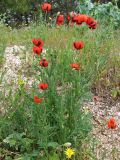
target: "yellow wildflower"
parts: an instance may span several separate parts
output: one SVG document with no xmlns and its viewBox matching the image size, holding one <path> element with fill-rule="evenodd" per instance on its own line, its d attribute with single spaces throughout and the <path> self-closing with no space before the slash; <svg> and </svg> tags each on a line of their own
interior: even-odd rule
<svg viewBox="0 0 120 160">
<path fill-rule="evenodd" d="M 19 86 L 21 86 L 25 84 L 24 80 L 20 79 L 18 81 Z"/>
<path fill-rule="evenodd" d="M 74 149 L 70 148 L 68 148 L 65 150 L 65 154 L 68 159 L 70 159 L 75 153 Z"/>
</svg>

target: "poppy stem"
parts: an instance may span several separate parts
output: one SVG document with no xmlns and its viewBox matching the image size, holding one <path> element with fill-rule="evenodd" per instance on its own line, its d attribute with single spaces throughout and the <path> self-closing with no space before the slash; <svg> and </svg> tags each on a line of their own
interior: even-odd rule
<svg viewBox="0 0 120 160">
<path fill-rule="evenodd" d="M 45 21 L 47 25 L 47 10 L 45 13 Z"/>
</svg>

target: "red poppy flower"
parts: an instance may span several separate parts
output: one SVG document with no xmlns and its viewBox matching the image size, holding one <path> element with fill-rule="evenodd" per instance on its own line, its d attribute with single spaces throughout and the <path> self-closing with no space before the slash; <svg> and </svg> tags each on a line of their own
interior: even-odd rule
<svg viewBox="0 0 120 160">
<path fill-rule="evenodd" d="M 67 18 L 68 22 L 72 22 L 70 24 L 71 27 L 73 27 L 75 22 L 76 22 L 77 18 L 77 14 L 73 12 L 69 14 Z"/>
<path fill-rule="evenodd" d="M 58 15 L 56 20 L 56 24 L 60 26 L 61 25 L 64 23 L 64 15 L 60 14 L 61 15 Z"/>
<path fill-rule="evenodd" d="M 110 120 L 108 122 L 108 128 L 113 129 L 115 129 L 117 126 L 116 122 L 114 118 L 110 118 Z"/>
<path fill-rule="evenodd" d="M 88 16 L 86 23 L 88 25 L 92 24 L 95 20 L 93 19 L 95 18 L 89 17 Z"/>
<path fill-rule="evenodd" d="M 73 15 L 72 16 L 72 21 L 74 24 L 77 20 L 78 16 L 75 14 Z"/>
<path fill-rule="evenodd" d="M 44 43 L 42 40 L 43 39 L 37 38 L 39 39 L 32 39 L 33 44 L 39 47 L 43 47 Z"/>
<path fill-rule="evenodd" d="M 52 5 L 48 3 L 43 3 L 41 7 L 42 9 L 42 11 L 47 12 L 51 11 L 52 7 Z"/>
<path fill-rule="evenodd" d="M 84 47 L 84 43 L 81 41 L 77 41 L 73 43 L 74 48 L 77 50 L 79 50 L 83 48 Z"/>
<path fill-rule="evenodd" d="M 43 98 L 39 98 L 38 96 L 34 96 L 34 102 L 38 104 L 40 104 L 43 100 Z"/>
<path fill-rule="evenodd" d="M 67 21 L 69 22 L 71 19 L 71 17 L 69 13 L 67 16 Z"/>
<path fill-rule="evenodd" d="M 48 88 L 48 84 L 46 83 L 41 83 L 40 85 L 39 83 L 39 88 L 43 90 L 46 90 Z"/>
<path fill-rule="evenodd" d="M 83 22 L 87 22 L 88 18 L 88 16 L 84 14 L 81 14 L 81 16 L 83 20 Z"/>
<path fill-rule="evenodd" d="M 81 24 L 84 22 L 87 22 L 88 16 L 83 14 L 79 14 L 76 19 L 76 24 L 80 25 Z"/>
<path fill-rule="evenodd" d="M 92 26 L 88 27 L 93 30 L 97 28 L 97 25 L 94 26 L 90 27 Z"/>
<path fill-rule="evenodd" d="M 80 15 L 78 15 L 75 19 L 75 21 L 77 25 L 81 25 L 83 22 Z"/>
<path fill-rule="evenodd" d="M 40 55 L 40 54 L 42 51 L 42 47 L 40 47 L 34 46 L 33 48 L 33 52 L 38 55 Z"/>
<path fill-rule="evenodd" d="M 41 61 L 40 59 L 39 65 L 43 67 L 48 67 L 48 62 L 44 57 Z"/>
<path fill-rule="evenodd" d="M 73 69 L 77 70 L 80 70 L 80 65 L 77 63 L 73 63 L 70 65 Z"/>
<path fill-rule="evenodd" d="M 89 25 L 89 28 L 92 29 L 96 29 L 97 27 L 97 22 L 95 21 Z"/>
</svg>

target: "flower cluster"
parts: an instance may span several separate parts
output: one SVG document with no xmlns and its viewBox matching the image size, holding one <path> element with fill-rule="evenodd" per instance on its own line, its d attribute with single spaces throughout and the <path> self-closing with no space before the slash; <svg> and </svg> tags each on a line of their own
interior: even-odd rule
<svg viewBox="0 0 120 160">
<path fill-rule="evenodd" d="M 85 14 L 78 14 L 74 12 L 69 13 L 66 15 L 65 15 L 62 13 L 58 12 L 57 14 L 56 21 L 56 25 L 59 26 L 63 25 L 66 20 L 70 26 L 73 26 L 74 24 L 78 25 L 82 25 L 82 23 L 86 23 L 90 29 L 96 29 L 98 24 L 96 20 L 95 22 L 95 19 Z M 50 12 L 52 9 L 52 5 L 49 3 L 43 3 L 41 7 L 42 11 L 48 13 L 46 12 Z"/>
<path fill-rule="evenodd" d="M 69 23 L 73 24 L 72 25 L 76 24 L 77 25 L 82 25 L 82 23 L 86 23 L 90 29 L 96 29 L 97 27 L 97 23 L 98 25 L 97 21 L 93 20 L 95 19 L 87 15 L 83 14 L 77 14 L 73 12 L 72 13 L 67 15 L 67 19 Z"/>
<path fill-rule="evenodd" d="M 63 14 L 59 12 L 57 15 L 56 20 L 56 25 L 59 26 L 63 25 L 66 20 L 67 20 L 69 25 L 75 25 L 73 24 L 79 25 L 83 25 L 81 24 L 86 23 L 90 29 L 96 29 L 97 27 L 97 23 L 94 19 L 94 18 L 87 16 L 89 15 L 81 14 L 77 14 L 73 12 L 67 15 L 67 17 Z M 35 46 L 33 48 L 33 52 L 38 55 L 42 55 L 41 54 L 43 50 L 44 43 L 42 39 L 38 38 L 39 39 L 33 39 L 32 41 Z M 85 46 L 84 42 L 80 40 L 81 41 L 74 41 L 71 47 L 73 46 L 76 51 L 77 52 L 83 49 Z M 73 72 L 75 71 L 77 74 L 81 69 L 82 68 L 80 63 L 77 59 L 77 62 L 72 62 L 69 67 L 72 68 Z M 64 153 L 68 159 L 70 159 L 74 156 L 75 152 L 75 150 L 68 146 Z M 45 69 L 46 68 L 48 67 L 49 63 L 46 59 L 45 57 L 42 57 L 39 62 L 39 66 Z M 52 7 L 51 4 L 47 3 L 43 3 L 41 7 L 43 12 L 47 12 L 51 11 Z M 43 81 L 43 82 L 38 85 L 38 87 L 44 94 L 45 90 L 49 89 L 49 84 Z M 45 97 L 44 98 L 41 96 L 35 95 L 34 98 L 34 102 L 37 104 L 41 104 L 43 101 Z"/>
<path fill-rule="evenodd" d="M 83 14 L 77 14 L 73 12 L 70 14 L 68 14 L 66 19 L 69 25 L 70 23 L 70 26 L 73 26 L 74 24 L 79 25 L 83 25 L 81 24 L 86 23 L 90 29 L 96 29 L 98 24 L 97 21 L 93 20 L 95 19 L 87 15 Z M 65 16 L 64 15 L 59 13 L 56 20 L 56 25 L 60 25 L 59 26 L 63 24 L 65 20 Z"/>
<path fill-rule="evenodd" d="M 35 46 L 33 48 L 33 52 L 38 55 L 40 55 L 42 53 L 44 44 L 43 40 L 39 38 L 37 39 L 33 38 L 35 39 L 32 39 L 32 41 Z M 46 58 L 43 58 L 39 61 L 39 65 L 42 67 L 48 67 L 48 60 L 47 62 Z M 46 83 L 40 83 L 38 87 L 38 88 L 42 90 L 46 90 L 48 88 L 48 84 Z M 40 104 L 43 100 L 43 98 L 39 98 L 38 96 L 34 96 L 34 101 L 36 104 Z"/>
<path fill-rule="evenodd" d="M 32 41 L 35 46 L 33 48 L 33 52 L 38 55 L 40 55 L 43 50 L 43 46 L 44 44 L 43 40 L 39 38 L 37 39 L 33 38 L 35 39 L 32 39 Z M 75 41 L 74 43 L 73 41 L 73 45 L 76 50 L 82 50 L 80 49 L 84 48 L 84 42 L 80 41 Z M 40 62 L 39 60 L 39 65 L 44 68 L 48 67 L 49 62 L 45 59 L 47 58 L 41 58 Z M 77 70 L 79 71 L 80 69 L 80 64 L 78 63 L 71 63 L 70 66 L 72 69 Z M 40 88 L 38 89 L 44 90 L 48 89 L 48 84 L 46 83 L 40 83 L 38 87 Z M 40 104 L 43 100 L 43 98 L 39 98 L 38 96 L 34 96 L 34 102 L 38 104 Z"/>
<path fill-rule="evenodd" d="M 83 41 L 76 41 L 72 43 L 74 44 L 73 45 L 74 49 L 79 50 L 83 49 L 84 47 L 85 46 Z M 75 70 L 80 70 L 81 68 L 79 63 L 74 63 L 70 64 L 71 68 L 73 68 Z"/>
<path fill-rule="evenodd" d="M 32 41 L 35 46 L 33 48 L 33 52 L 38 55 L 40 55 L 41 54 L 43 49 L 44 43 L 41 39 L 33 39 Z"/>
</svg>

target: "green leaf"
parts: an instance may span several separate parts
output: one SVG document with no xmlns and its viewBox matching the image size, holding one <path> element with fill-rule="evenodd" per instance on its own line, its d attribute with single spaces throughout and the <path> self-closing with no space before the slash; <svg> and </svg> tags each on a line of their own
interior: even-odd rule
<svg viewBox="0 0 120 160">
<path fill-rule="evenodd" d="M 111 92 L 112 97 L 116 98 L 116 97 L 118 93 L 117 89 L 113 89 Z"/>
<path fill-rule="evenodd" d="M 60 160 L 58 154 L 54 153 L 53 154 L 49 156 L 49 160 Z"/>
<path fill-rule="evenodd" d="M 56 142 L 49 142 L 47 146 L 52 148 L 55 149 L 60 145 Z"/>
</svg>

